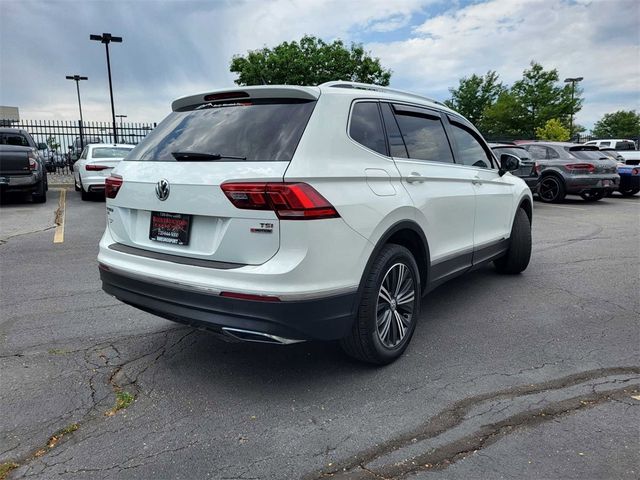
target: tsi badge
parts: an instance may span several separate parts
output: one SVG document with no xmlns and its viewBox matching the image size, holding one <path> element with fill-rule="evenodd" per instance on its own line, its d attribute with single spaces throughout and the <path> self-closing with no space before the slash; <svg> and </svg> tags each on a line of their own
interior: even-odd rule
<svg viewBox="0 0 640 480">
<path fill-rule="evenodd" d="M 170 189 L 169 182 L 165 179 L 163 179 L 159 181 L 158 182 L 155 189 L 156 194 L 159 200 L 164 201 L 167 199 L 170 193 Z"/>
<path fill-rule="evenodd" d="M 269 233 L 269 234 L 273 232 L 273 223 L 260 223 L 260 228 L 255 228 L 257 227 L 250 228 L 250 232 L 255 233 Z"/>
</svg>

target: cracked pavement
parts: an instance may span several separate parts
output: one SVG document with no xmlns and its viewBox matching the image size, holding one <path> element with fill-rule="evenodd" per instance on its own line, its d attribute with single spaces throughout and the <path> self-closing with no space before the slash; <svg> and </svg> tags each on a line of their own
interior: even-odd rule
<svg viewBox="0 0 640 480">
<path fill-rule="evenodd" d="M 640 471 L 640 393 L 640 342 L 638 281 L 640 274 L 640 199 L 609 198 L 592 204 L 573 199 L 560 206 L 535 203 L 533 262 L 522 276 L 504 277 L 487 268 L 449 282 L 424 299 L 421 318 L 407 355 L 392 365 L 379 369 L 347 360 L 335 344 L 309 343 L 284 347 L 226 342 L 217 336 L 166 321 L 119 303 L 101 291 L 96 263 L 97 243 L 104 226 L 104 202 L 81 202 L 75 192 L 68 192 L 65 243 L 52 244 L 53 233 L 39 221 L 20 226 L 21 233 L 0 245 L 0 462 L 16 462 L 8 478 L 214 478 L 218 479 L 347 478 L 483 478 L 637 478 Z M 0 205 L 0 227 L 23 217 L 34 205 Z M 132 394 L 134 403 L 110 416 L 104 414 L 115 406 L 117 391 Z M 53 448 L 45 448 L 51 436 L 76 422 L 80 428 L 62 436 Z"/>
</svg>

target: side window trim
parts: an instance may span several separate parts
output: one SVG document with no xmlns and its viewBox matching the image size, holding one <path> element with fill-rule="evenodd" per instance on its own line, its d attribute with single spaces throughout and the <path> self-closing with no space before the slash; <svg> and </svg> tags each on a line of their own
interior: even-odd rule
<svg viewBox="0 0 640 480">
<path fill-rule="evenodd" d="M 387 150 L 391 158 L 409 159 L 408 149 L 407 148 L 395 115 L 392 104 L 389 102 L 379 101 L 379 110 L 381 115 L 383 127 L 385 134 L 385 138 L 387 146 Z M 390 127 L 385 120 L 385 116 L 381 109 L 389 106 L 389 111 L 391 115 L 391 120 L 395 125 L 396 130 L 400 133 L 400 139 L 404 148 L 405 153 L 406 157 L 394 157 L 391 153 L 391 146 L 389 128 Z"/>
<path fill-rule="evenodd" d="M 496 158 L 492 150 L 488 146 L 484 140 L 475 130 L 470 124 L 462 119 L 448 114 L 446 116 L 446 121 L 444 122 L 447 133 L 453 148 L 455 164 L 467 167 L 478 168 L 481 167 L 475 167 L 461 163 L 458 159 L 458 147 L 456 143 L 455 138 L 451 129 L 455 126 L 466 131 L 478 142 L 490 161 L 491 167 L 490 169 L 482 168 L 482 170 L 496 170 L 498 163 Z"/>
</svg>

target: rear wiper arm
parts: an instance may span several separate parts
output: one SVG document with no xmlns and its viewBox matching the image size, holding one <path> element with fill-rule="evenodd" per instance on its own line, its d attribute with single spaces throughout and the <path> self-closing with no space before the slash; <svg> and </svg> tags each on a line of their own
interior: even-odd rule
<svg viewBox="0 0 640 480">
<path fill-rule="evenodd" d="M 247 157 L 228 155 L 217 153 L 208 153 L 186 152 L 172 152 L 172 156 L 178 161 L 214 161 L 224 159 L 239 160 L 244 161 Z"/>
</svg>

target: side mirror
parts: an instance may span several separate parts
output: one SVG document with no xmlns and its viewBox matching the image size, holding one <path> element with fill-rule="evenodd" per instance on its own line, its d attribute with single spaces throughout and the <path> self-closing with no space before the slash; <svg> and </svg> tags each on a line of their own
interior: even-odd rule
<svg viewBox="0 0 640 480">
<path fill-rule="evenodd" d="M 48 148 L 48 146 L 44 143 L 38 143 L 37 146 L 38 150 L 47 150 Z"/>
<path fill-rule="evenodd" d="M 521 162 L 519 158 L 512 154 L 507 153 L 503 153 L 500 157 L 500 162 L 499 175 L 502 176 L 507 172 L 518 170 L 521 166 Z"/>
</svg>

